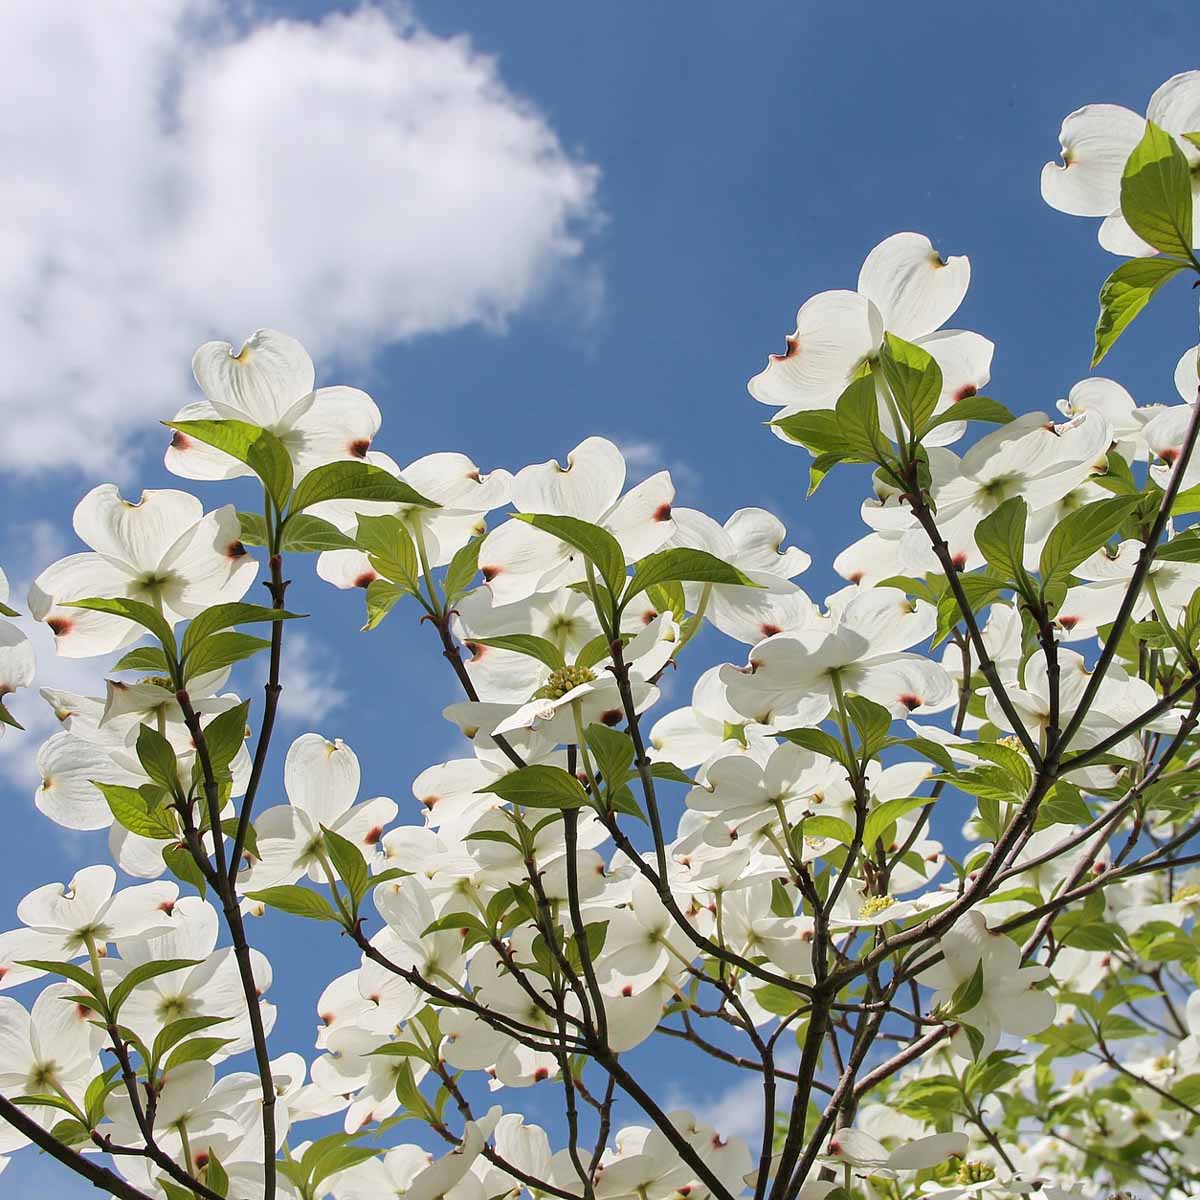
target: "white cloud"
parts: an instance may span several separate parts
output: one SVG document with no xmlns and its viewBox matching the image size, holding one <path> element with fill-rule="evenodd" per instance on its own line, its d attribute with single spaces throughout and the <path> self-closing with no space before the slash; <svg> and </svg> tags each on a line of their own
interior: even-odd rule
<svg viewBox="0 0 1200 1200">
<path fill-rule="evenodd" d="M 629 474 L 628 484 L 639 482 L 644 478 L 661 470 L 668 470 L 679 493 L 675 501 L 685 506 L 697 504 L 695 493 L 701 482 L 700 473 L 684 460 L 672 457 L 660 443 L 647 439 L 618 437 L 614 439 L 625 459 Z M 684 491 L 692 494 L 690 500 L 683 496 Z"/>
<path fill-rule="evenodd" d="M 543 115 L 504 86 L 495 63 L 463 38 L 435 38 L 404 9 L 368 7 L 315 22 L 274 20 L 238 25 L 229 0 L 129 0 L 79 5 L 17 0 L 7 5 L 0 55 L 0 143 L 7 172 L 0 205 L 0 453 L 11 466 L 32 469 L 65 465 L 120 471 L 124 440 L 193 396 L 187 366 L 194 345 L 213 335 L 235 342 L 260 326 L 280 327 L 300 337 L 317 356 L 367 357 L 390 342 L 472 326 L 496 329 L 554 287 L 583 310 L 594 301 L 598 277 L 583 259 L 583 239 L 596 221 L 597 170 L 567 152 Z"/>
<path fill-rule="evenodd" d="M 285 629 L 280 668 L 280 679 L 284 689 L 280 694 L 278 711 L 282 719 L 304 724 L 308 730 L 320 732 L 316 724 L 347 702 L 348 694 L 338 683 L 335 657 L 330 649 L 304 631 Z"/>
</svg>

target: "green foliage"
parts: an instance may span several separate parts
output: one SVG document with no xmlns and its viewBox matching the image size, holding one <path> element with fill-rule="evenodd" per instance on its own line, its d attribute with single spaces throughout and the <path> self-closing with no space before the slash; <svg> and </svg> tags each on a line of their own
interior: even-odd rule
<svg viewBox="0 0 1200 1200">
<path fill-rule="evenodd" d="M 1127 161 L 1122 177 L 1120 202 L 1122 213 L 1133 232 L 1160 252 L 1188 260 L 1192 258 L 1193 225 L 1191 175 L 1187 160 L 1171 135 L 1148 120 L 1144 135 Z"/>
<path fill-rule="evenodd" d="M 293 480 L 293 466 L 286 448 L 279 438 L 261 427 L 235 419 L 205 419 L 199 420 L 163 422 L 169 427 L 192 439 L 202 442 L 226 453 L 248 466 L 261 481 L 278 511 L 283 511 L 291 492 Z"/>
<path fill-rule="evenodd" d="M 511 803 L 531 808 L 559 809 L 576 808 L 587 805 L 587 796 L 577 779 L 563 769 L 545 764 L 532 764 L 498 778 L 480 791 L 498 795 Z"/>
<path fill-rule="evenodd" d="M 1099 299 L 1100 311 L 1095 330 L 1095 343 L 1091 364 L 1093 368 L 1099 364 L 1126 329 L 1141 312 L 1160 287 L 1185 268 L 1187 264 L 1166 258 L 1135 258 L 1124 263 L 1111 273 L 1102 286 Z"/>
</svg>

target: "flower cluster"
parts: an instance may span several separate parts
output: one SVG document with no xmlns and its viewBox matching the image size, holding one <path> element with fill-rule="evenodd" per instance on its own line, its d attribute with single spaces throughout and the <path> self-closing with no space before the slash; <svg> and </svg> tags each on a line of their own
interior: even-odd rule
<svg viewBox="0 0 1200 1200">
<path fill-rule="evenodd" d="M 377 1200 L 516 1200 L 842 1200 L 1136 1194 L 1183 1200 L 1200 1184 L 1200 853 L 1200 533 L 1184 519 L 1200 508 L 1197 348 L 1173 369 L 1181 402 L 1141 407 L 1112 379 L 1082 380 L 1049 416 L 984 398 L 994 346 L 977 332 L 943 329 L 965 297 L 971 265 L 903 232 L 869 252 L 853 291 L 824 291 L 799 308 L 795 333 L 748 386 L 780 439 L 809 453 L 811 491 L 835 468 L 867 466 L 866 530 L 832 561 L 843 584 L 822 598 L 797 583 L 811 565 L 774 514 L 751 506 L 721 520 L 680 504 L 667 471 L 631 484 L 618 446 L 591 436 L 558 460 L 486 473 L 462 453 L 428 453 L 403 466 L 374 447 L 381 413 L 362 391 L 316 385 L 313 364 L 296 340 L 273 331 L 199 348 L 192 366 L 203 397 L 175 414 L 165 466 L 182 479 L 242 480 L 254 503 L 207 512 L 185 491 L 148 491 L 134 504 L 103 484 L 79 502 L 74 530 L 88 548 L 44 569 L 27 601 L 65 656 L 119 655 L 95 695 L 41 691 L 61 726 L 38 751 L 37 809 L 68 829 L 107 830 L 115 869 L 102 863 L 26 895 L 0 950 L 0 995 L 0 1153 L 32 1142 L 122 1200 Z M 286 573 L 311 554 L 324 581 L 361 596 L 376 660 L 398 620 L 416 618 L 462 693 L 443 715 L 463 736 L 457 758 L 406 765 L 386 795 L 360 800 L 361 764 L 346 740 L 309 731 L 290 743 L 274 805 L 271 757 L 290 621 Z M 1148 119 L 1102 105 L 1069 116 L 1042 190 L 1056 208 L 1103 218 L 1102 243 L 1130 256 L 1103 286 L 1096 361 L 1172 275 L 1199 270 L 1192 221 L 1200 74 L 1187 73 L 1155 92 Z M 299 967 L 318 965 L 314 1053 L 272 1052 L 278 990 L 251 933 L 276 912 L 311 921 Z M 673 1103 L 653 1046 L 690 1079 L 748 1076 L 762 1095 L 757 1132 L 740 1137 Z M 0 621 L 0 698 L 34 678 L 29 642 Z M 268 661 L 260 705 L 238 694 L 243 663 Z M 524 1096 L 549 1097 L 554 1121 L 534 1123 Z M 663 711 L 664 701 L 691 669 L 690 703 Z M 245 599 L 261 572 L 271 604 Z"/>
</svg>

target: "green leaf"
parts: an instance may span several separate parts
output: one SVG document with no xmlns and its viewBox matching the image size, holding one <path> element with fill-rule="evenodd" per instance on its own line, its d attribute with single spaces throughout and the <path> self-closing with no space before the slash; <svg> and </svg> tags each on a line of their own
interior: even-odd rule
<svg viewBox="0 0 1200 1200">
<path fill-rule="evenodd" d="M 1092 820 L 1092 813 L 1078 788 L 1060 780 L 1055 785 L 1039 806 L 1034 828 L 1038 831 L 1056 824 L 1077 825 L 1088 826 Z"/>
<path fill-rule="evenodd" d="M 141 963 L 130 970 L 109 993 L 109 1003 L 110 1011 L 115 1018 L 125 1001 L 139 985 L 164 974 L 201 965 L 203 960 L 181 959 L 158 959 Z"/>
<path fill-rule="evenodd" d="M 150 1055 L 156 1063 L 174 1046 L 185 1038 L 231 1019 L 227 1017 L 198 1016 L 178 1019 L 164 1026 L 156 1035 Z"/>
<path fill-rule="evenodd" d="M 447 569 L 443 585 L 448 605 L 452 605 L 470 590 L 478 573 L 478 555 L 483 535 L 474 537 L 456 552 Z"/>
<path fill-rule="evenodd" d="M 842 435 L 844 448 L 870 462 L 883 462 L 885 455 L 885 442 L 879 425 L 879 403 L 876 392 L 876 382 L 873 375 L 869 374 L 850 384 L 838 399 L 836 409 L 838 424 Z M 813 471 L 817 466 L 819 459 L 813 463 Z"/>
<path fill-rule="evenodd" d="M 194 886 L 202 898 L 206 895 L 207 881 L 188 848 L 179 842 L 163 847 L 162 854 L 166 867 L 179 879 Z"/>
<path fill-rule="evenodd" d="M 417 553 L 408 526 L 400 517 L 392 515 L 373 516 L 361 514 L 358 518 L 356 545 L 366 553 L 374 570 L 387 579 L 415 593 L 419 587 L 420 569 Z"/>
<path fill-rule="evenodd" d="M 507 801 L 527 807 L 551 809 L 577 808 L 587 804 L 587 796 L 576 778 L 563 769 L 545 764 L 534 764 L 519 769 L 495 780 L 479 791 L 495 794 Z"/>
<path fill-rule="evenodd" d="M 981 395 L 971 395 L 958 400 L 943 412 L 932 417 L 921 432 L 921 436 L 940 426 L 951 422 L 972 420 L 997 424 L 1007 424 L 1013 420 L 1014 416 L 1006 406 L 995 400 Z"/>
<path fill-rule="evenodd" d="M 269 534 L 264 514 L 238 510 L 237 515 L 239 520 L 240 530 L 239 538 L 246 546 L 266 546 L 269 541 Z"/>
<path fill-rule="evenodd" d="M 305 615 L 290 612 L 271 607 L 236 602 L 217 605 L 205 610 L 192 620 L 185 632 L 181 650 L 186 658 L 198 645 L 217 632 L 239 625 L 297 619 Z"/>
<path fill-rule="evenodd" d="M 903 419 L 914 436 L 919 435 L 932 415 L 940 397 L 943 385 L 942 371 L 935 360 L 925 349 L 886 332 L 880 351 L 879 366 Z"/>
<path fill-rule="evenodd" d="M 106 801 L 117 823 L 136 835 L 157 840 L 173 840 L 179 837 L 178 827 L 172 810 L 150 802 L 139 790 L 125 786 L 92 781 Z"/>
<path fill-rule="evenodd" d="M 310 1184 L 315 1189 L 330 1176 L 350 1168 L 377 1156 L 380 1152 L 376 1147 L 348 1145 L 333 1150 L 323 1155 L 315 1162 Z"/>
<path fill-rule="evenodd" d="M 1095 342 L 1091 367 L 1098 365 L 1126 329 L 1138 315 L 1161 286 L 1185 268 L 1188 264 L 1165 258 L 1134 258 L 1124 263 L 1111 273 L 1102 286 L 1099 298 L 1100 310 L 1095 329 Z"/>
<path fill-rule="evenodd" d="M 330 860 L 337 873 L 349 890 L 352 898 L 352 911 L 356 912 L 360 903 L 370 886 L 370 877 L 367 865 L 361 852 L 355 844 L 322 824 L 321 829 Z"/>
<path fill-rule="evenodd" d="M 958 1015 L 966 1013 L 977 1007 L 983 997 L 984 983 L 983 963 L 982 959 L 977 965 L 971 977 L 956 987 L 952 995 L 951 1007 L 951 1013 Z"/>
<path fill-rule="evenodd" d="M 243 421 L 206 419 L 163 423 L 191 438 L 217 448 L 249 466 L 262 482 L 278 509 L 282 511 L 291 492 L 293 477 L 292 462 L 285 446 L 276 436 L 267 430 Z"/>
<path fill-rule="evenodd" d="M 686 548 L 670 548 L 649 555 L 636 564 L 634 574 L 621 601 L 622 609 L 637 595 L 651 587 L 672 582 L 696 582 L 730 586 L 761 587 L 740 570 L 706 551 Z"/>
<path fill-rule="evenodd" d="M 908 813 L 929 803 L 930 797 L 902 797 L 881 802 L 869 811 L 865 824 L 863 839 L 864 845 L 871 847 L 901 818 Z"/>
<path fill-rule="evenodd" d="M 206 1060 L 236 1039 L 216 1037 L 202 1037 L 186 1041 L 176 1047 L 170 1054 L 163 1066 L 163 1071 L 169 1071 L 187 1062 Z"/>
<path fill-rule="evenodd" d="M 674 764 L 669 762 L 659 761 L 650 764 L 650 773 L 652 777 L 690 786 L 695 786 L 695 780 Z"/>
<path fill-rule="evenodd" d="M 615 537 L 599 526 L 568 516 L 546 514 L 514 513 L 515 518 L 526 522 L 577 549 L 593 564 L 613 596 L 620 595 L 626 580 L 624 553 Z"/>
<path fill-rule="evenodd" d="M 804 838 L 831 838 L 845 845 L 850 845 L 854 837 L 854 829 L 843 819 L 829 815 L 822 814 L 805 818 L 802 823 L 802 830 Z"/>
<path fill-rule="evenodd" d="M 1117 496 L 1088 504 L 1067 515 L 1052 530 L 1043 547 L 1038 565 L 1044 589 L 1057 581 L 1065 581 L 1073 570 L 1104 545 L 1119 528 L 1125 517 L 1141 503 L 1139 496 Z"/>
<path fill-rule="evenodd" d="M 196 1200 L 196 1194 L 190 1188 L 186 1188 L 173 1181 L 164 1175 L 157 1178 L 156 1183 L 164 1192 L 168 1200 Z"/>
<path fill-rule="evenodd" d="M 219 782 L 231 779 L 230 764 L 245 742 L 250 701 L 246 700 L 232 708 L 219 713 L 203 727 L 204 740 L 215 779 Z M 198 753 L 193 770 L 200 777 L 202 767 Z"/>
<path fill-rule="evenodd" d="M 0 723 L 23 731 L 24 727 L 9 712 L 0 699 Z"/>
<path fill-rule="evenodd" d="M 284 522 L 280 549 L 284 552 L 301 553 L 320 552 L 339 549 L 354 548 L 355 541 L 328 521 L 306 513 L 295 513 Z"/>
<path fill-rule="evenodd" d="M 647 598 L 653 606 L 656 613 L 670 613 L 678 622 L 682 622 L 686 614 L 686 597 L 682 585 L 678 582 L 670 582 L 664 584 L 652 585 L 646 589 Z"/>
<path fill-rule="evenodd" d="M 296 488 L 292 498 L 291 512 L 296 513 L 326 500 L 345 499 L 388 502 L 434 508 L 440 506 L 416 492 L 410 485 L 383 469 L 368 463 L 352 461 L 337 461 L 317 468 L 304 477 Z"/>
<path fill-rule="evenodd" d="M 210 1148 L 209 1159 L 206 1165 L 204 1180 L 207 1187 L 223 1197 L 228 1195 L 229 1180 L 227 1174 L 216 1155 Z"/>
<path fill-rule="evenodd" d="M 401 587 L 385 579 L 377 578 L 370 582 L 365 591 L 365 598 L 367 617 L 366 623 L 361 627 L 361 631 L 369 631 L 375 629 L 383 620 L 397 603 L 405 596 L 411 594 L 411 588 Z"/>
<path fill-rule="evenodd" d="M 888 709 L 860 695 L 854 695 L 847 698 L 846 705 L 850 718 L 858 733 L 861 741 L 861 753 L 864 758 L 873 758 L 883 746 L 892 723 L 892 716 Z"/>
<path fill-rule="evenodd" d="M 226 632 L 211 636 L 193 650 L 186 660 L 184 675 L 185 683 L 195 678 L 221 670 L 235 663 L 242 661 L 271 646 L 270 640 L 238 632 Z"/>
<path fill-rule="evenodd" d="M 1187 159 L 1171 135 L 1152 122 L 1147 121 L 1145 133 L 1126 163 L 1122 177 L 1120 203 L 1122 214 L 1132 230 L 1155 249 L 1187 260 L 1191 258 L 1193 231 L 1191 176 Z"/>
<path fill-rule="evenodd" d="M 139 671 L 164 676 L 169 673 L 167 661 L 161 649 L 157 647 L 144 646 L 135 648 L 126 653 L 113 667 L 112 671 Z"/>
<path fill-rule="evenodd" d="M 592 723 L 585 729 L 585 737 L 595 763 L 609 791 L 623 783 L 629 778 L 635 754 L 635 748 L 629 735 L 598 723 Z"/>
<path fill-rule="evenodd" d="M 842 743 L 823 730 L 808 728 L 780 731 L 780 736 L 791 742 L 837 762 L 850 769 L 853 764 L 848 760 L 846 751 Z"/>
<path fill-rule="evenodd" d="M 1027 791 L 1032 786 L 1033 776 L 1029 761 L 1023 753 L 1013 747 L 981 739 L 971 743 L 967 749 L 975 756 L 998 766 L 1012 779 L 1016 788 L 1022 792 Z"/>
<path fill-rule="evenodd" d="M 1005 501 L 977 524 L 975 532 L 976 545 L 986 560 L 1008 580 L 1021 580 L 1024 574 L 1023 559 L 1028 508 L 1024 498 L 1016 496 Z"/>
<path fill-rule="evenodd" d="M 490 638 L 472 639 L 464 643 L 468 649 L 475 645 L 480 645 L 508 651 L 537 659 L 553 671 L 563 670 L 567 665 L 561 651 L 554 643 L 538 636 L 526 634 L 514 634 Z"/>
<path fill-rule="evenodd" d="M 902 745 L 922 755 L 946 771 L 954 771 L 954 763 L 946 748 L 939 743 L 926 738 L 914 737 L 902 739 L 896 739 L 889 744 L 894 745 Z"/>
<path fill-rule="evenodd" d="M 1010 586 L 1005 580 L 989 574 L 974 573 L 960 576 L 958 580 L 971 612 L 978 615 L 982 608 L 993 602 Z M 937 625 L 931 646 L 936 648 L 962 620 L 959 604 L 953 589 L 948 588 L 938 601 Z"/>
<path fill-rule="evenodd" d="M 140 764 L 150 779 L 168 792 L 174 792 L 178 784 L 178 767 L 175 752 L 169 740 L 151 725 L 144 724 L 140 727 L 136 743 L 136 751 Z"/>
<path fill-rule="evenodd" d="M 175 657 L 177 648 L 173 632 L 169 624 L 158 610 L 142 602 L 123 598 L 87 598 L 69 602 L 64 602 L 65 606 L 109 613 L 131 620 L 147 629 L 162 645 L 169 656 Z"/>
<path fill-rule="evenodd" d="M 313 890 L 296 885 L 280 885 L 257 891 L 246 893 L 247 897 L 265 904 L 269 907 L 290 914 L 313 919 L 339 922 L 340 918 L 326 898 Z"/>
<path fill-rule="evenodd" d="M 1200 537 L 1194 527 L 1155 547 L 1155 561 L 1173 561 L 1191 563 L 1200 563 Z"/>
<path fill-rule="evenodd" d="M 0 616 L 3 616 L 13 618 L 21 616 L 19 612 L 3 602 L 0 602 Z"/>
<path fill-rule="evenodd" d="M 79 965 L 65 961 L 32 959 L 30 960 L 20 960 L 18 965 L 25 966 L 48 973 L 58 975 L 82 987 L 91 995 L 96 996 L 96 979 L 90 971 Z"/>
<path fill-rule="evenodd" d="M 771 421 L 770 425 L 779 430 L 789 439 L 802 445 L 815 456 L 837 450 L 843 446 L 843 437 L 839 427 L 836 413 L 832 409 L 803 411 Z"/>
</svg>

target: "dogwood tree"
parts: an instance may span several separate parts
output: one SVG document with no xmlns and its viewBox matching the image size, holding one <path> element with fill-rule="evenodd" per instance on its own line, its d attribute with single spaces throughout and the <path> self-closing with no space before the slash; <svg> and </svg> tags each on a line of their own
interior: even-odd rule
<svg viewBox="0 0 1200 1200">
<path fill-rule="evenodd" d="M 375 446 L 381 414 L 362 391 L 316 385 L 305 349 L 278 331 L 199 348 L 193 365 L 201 396 L 172 418 L 166 467 L 182 479 L 228 481 L 230 503 L 208 513 L 187 491 L 92 489 L 74 512 L 82 550 L 44 568 L 27 599 L 65 656 L 105 658 L 91 695 L 41 692 L 62 727 L 38 750 L 37 810 L 68 829 L 108 829 L 111 858 L 15 900 L 15 925 L 0 940 L 0 1152 L 31 1144 L 120 1200 L 499 1200 L 789 1200 L 1200 1195 L 1200 562 L 1197 350 L 1170 364 L 1181 402 L 1140 407 L 1117 381 L 1087 378 L 1048 416 L 984 397 L 994 347 L 978 333 L 947 328 L 971 280 L 966 257 L 941 258 L 924 236 L 900 232 L 869 251 L 855 290 L 823 292 L 800 306 L 795 333 L 748 386 L 817 488 L 834 468 L 860 480 L 864 524 L 833 562 L 847 585 L 817 602 L 795 581 L 810 564 L 772 513 L 745 507 L 723 520 L 679 504 L 667 472 L 631 482 L 618 447 L 592 436 L 557 461 L 485 472 L 461 453 L 431 452 L 402 467 Z M 1069 115 L 1041 190 L 1056 209 L 1102 219 L 1101 242 L 1124 260 L 1102 286 L 1093 367 L 1165 283 L 1200 272 L 1193 185 L 1200 162 L 1200 71 L 1164 83 L 1143 116 L 1102 104 Z M 443 714 L 464 736 L 457 758 L 398 764 L 391 797 L 363 797 L 353 745 L 318 729 L 296 738 L 272 779 L 291 575 L 303 570 L 363 595 L 371 662 L 386 661 L 390 629 L 412 619 L 429 631 L 429 660 L 407 678 L 452 671 L 462 696 Z M 319 1033 L 305 1054 L 272 1038 L 279 996 L 253 930 L 273 910 L 309 924 L 296 951 L 311 980 Z M 671 1105 L 672 1079 L 704 1080 L 720 1069 L 761 1085 L 761 1135 L 743 1140 Z M 34 681 L 33 653 L 17 625 L 0 621 L 0 698 Z M 691 703 L 663 712 L 663 677 L 695 665 Z M 233 682 L 258 655 L 267 660 L 264 694 L 243 699 Z M 548 1129 L 522 1115 L 533 1088 L 562 1109 Z M 322 946 L 353 946 L 357 966 L 330 979 Z M 694 663 L 715 642 L 731 661 Z"/>
</svg>

